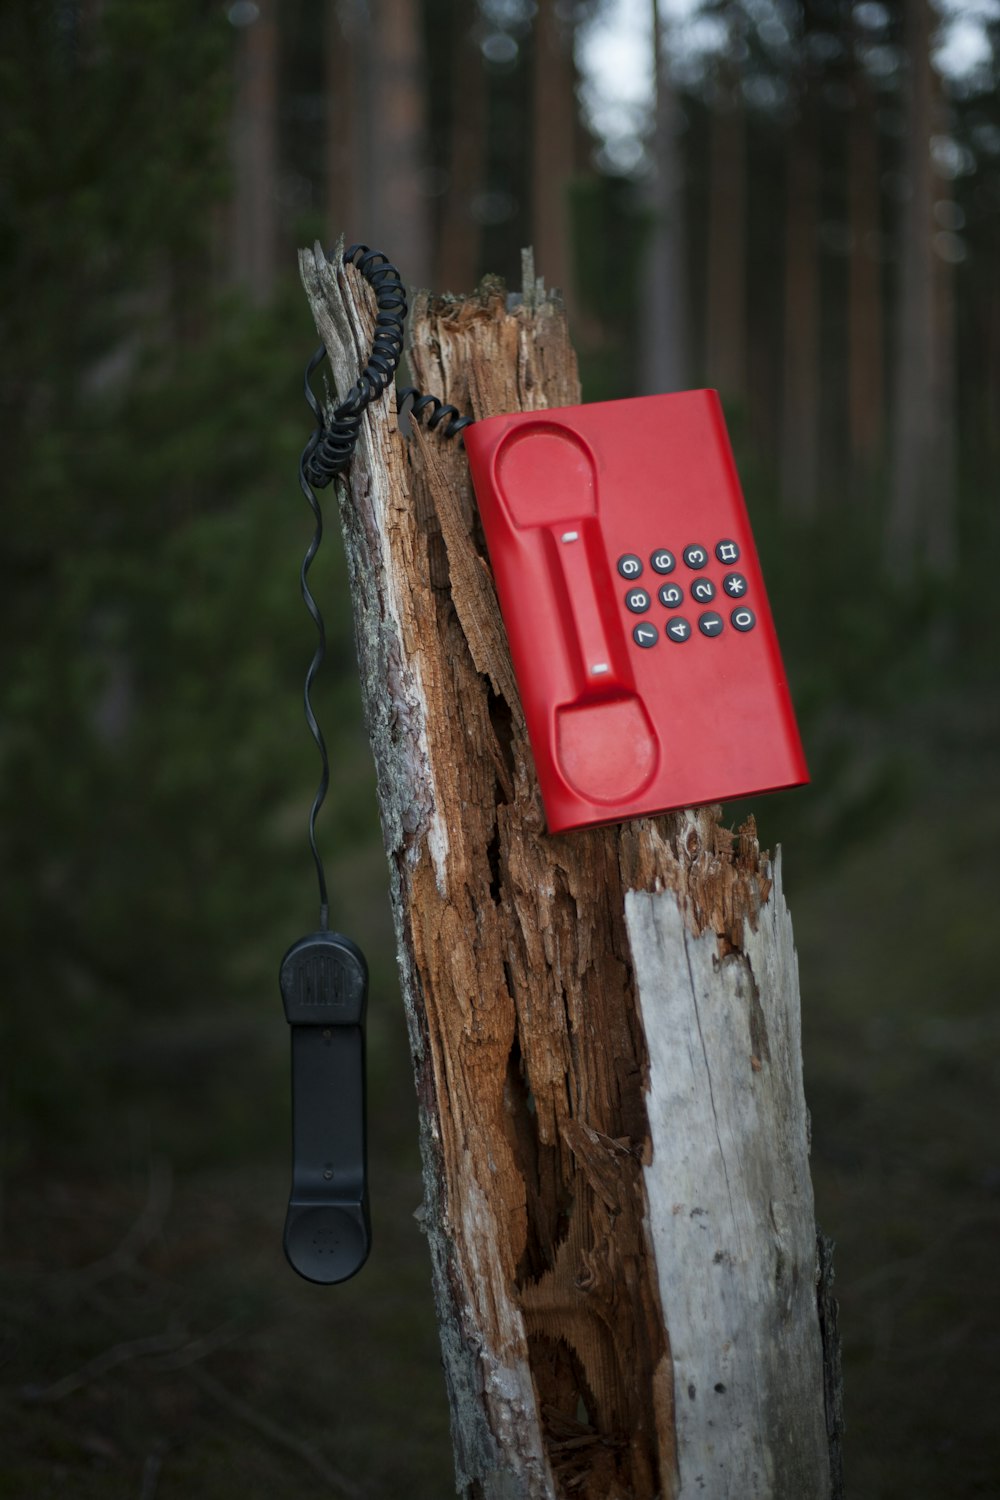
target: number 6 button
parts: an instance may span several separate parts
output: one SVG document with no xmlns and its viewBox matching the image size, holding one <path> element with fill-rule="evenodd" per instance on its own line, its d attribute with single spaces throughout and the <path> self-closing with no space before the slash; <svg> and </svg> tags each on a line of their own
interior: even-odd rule
<svg viewBox="0 0 1000 1500">
<path fill-rule="evenodd" d="M 629 591 L 625 596 L 625 602 L 629 610 L 634 613 L 642 613 L 648 610 L 651 604 L 651 597 L 645 589 L 640 588 Z"/>
</svg>

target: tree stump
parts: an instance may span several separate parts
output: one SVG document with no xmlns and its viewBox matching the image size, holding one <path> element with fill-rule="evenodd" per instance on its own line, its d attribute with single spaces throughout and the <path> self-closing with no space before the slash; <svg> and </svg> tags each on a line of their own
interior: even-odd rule
<svg viewBox="0 0 1000 1500">
<path fill-rule="evenodd" d="M 760 852 L 752 822 L 731 833 L 714 806 L 555 837 L 547 836 L 520 704 L 462 446 L 420 429 L 402 439 L 391 392 L 367 411 L 348 482 L 338 487 L 369 733 L 371 737 L 420 1115 L 427 1229 L 450 1405 L 458 1492 L 469 1499 L 678 1497 L 824 1499 L 834 1491 L 817 1292 L 817 1252 L 801 1074 L 796 963 L 778 863 Z M 577 368 L 560 303 L 535 284 L 529 261 L 523 297 L 509 299 L 494 281 L 463 300 L 416 300 L 410 357 L 417 382 L 476 417 L 578 402 Z M 374 300 L 359 275 L 317 248 L 300 256 L 303 280 L 340 392 L 352 385 L 370 347 Z"/>
</svg>

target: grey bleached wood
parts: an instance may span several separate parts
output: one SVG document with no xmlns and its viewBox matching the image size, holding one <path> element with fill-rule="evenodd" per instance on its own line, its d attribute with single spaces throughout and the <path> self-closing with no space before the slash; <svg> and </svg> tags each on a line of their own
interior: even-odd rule
<svg viewBox="0 0 1000 1500">
<path fill-rule="evenodd" d="M 673 891 L 627 893 L 626 917 L 650 1062 L 648 1112 L 654 1155 L 645 1169 L 651 1230 L 674 1366 L 680 1500 L 699 1495 L 718 1500 L 819 1500 L 831 1494 L 830 1461 L 823 1401 L 823 1352 L 816 1309 L 817 1250 L 801 1066 L 798 978 L 791 923 L 782 892 L 779 854 L 774 863 L 773 886 L 754 926 L 745 919 L 742 948 L 721 958 L 715 933 L 692 935 Z"/>
</svg>

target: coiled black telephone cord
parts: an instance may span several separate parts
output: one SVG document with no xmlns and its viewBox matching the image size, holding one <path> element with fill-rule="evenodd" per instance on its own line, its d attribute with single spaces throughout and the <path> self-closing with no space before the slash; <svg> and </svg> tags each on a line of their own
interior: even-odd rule
<svg viewBox="0 0 1000 1500">
<path fill-rule="evenodd" d="M 325 657 L 326 637 L 322 615 L 308 585 L 308 575 L 323 538 L 323 512 L 315 491 L 346 471 L 356 446 L 364 410 L 391 385 L 401 357 L 407 300 L 398 271 L 385 255 L 358 243 L 347 250 L 343 263 L 354 266 L 374 290 L 377 306 L 373 347 L 356 383 L 327 419 L 309 380 L 327 352 L 322 345 L 309 360 L 304 379 L 304 394 L 316 424 L 299 460 L 299 482 L 316 524 L 300 569 L 301 594 L 317 629 L 317 646 L 306 674 L 304 694 L 305 717 L 321 759 L 321 778 L 309 812 L 308 837 L 319 885 L 320 925 L 288 949 L 280 965 L 279 984 L 292 1039 L 292 1184 L 283 1236 L 286 1255 L 294 1269 L 306 1279 L 327 1285 L 353 1276 L 366 1259 L 371 1243 L 366 1157 L 365 1088 L 365 1021 L 368 975 L 364 954 L 350 938 L 329 930 L 329 903 L 324 869 L 315 838 L 316 819 L 330 785 L 328 751 L 311 702 L 312 685 Z M 433 396 L 409 388 L 397 395 L 398 406 L 409 400 L 413 416 L 455 438 L 472 420 Z"/>
<path fill-rule="evenodd" d="M 305 678 L 304 704 L 306 721 L 321 757 L 321 778 L 309 813 L 308 838 L 319 887 L 321 929 L 327 930 L 329 911 L 325 873 L 315 836 L 315 821 L 329 789 L 330 774 L 327 748 L 311 703 L 312 685 L 325 658 L 326 638 L 322 615 L 308 585 L 308 572 L 323 540 L 323 514 L 315 492 L 347 470 L 356 447 L 363 413 L 392 383 L 402 355 L 404 325 L 408 310 L 406 292 L 398 270 L 384 253 L 357 242 L 344 251 L 343 264 L 354 266 L 373 289 L 377 307 L 373 347 L 358 380 L 327 419 L 309 381 L 328 353 L 323 344 L 313 354 L 304 373 L 304 395 L 317 424 L 302 453 L 299 468 L 299 483 L 315 519 L 315 529 L 300 570 L 300 586 L 305 605 L 317 628 L 318 644 Z M 430 430 L 442 429 L 444 437 L 456 439 L 473 420 L 439 398 L 409 387 L 397 392 L 398 411 L 409 401 L 412 418 L 425 421 Z"/>
</svg>

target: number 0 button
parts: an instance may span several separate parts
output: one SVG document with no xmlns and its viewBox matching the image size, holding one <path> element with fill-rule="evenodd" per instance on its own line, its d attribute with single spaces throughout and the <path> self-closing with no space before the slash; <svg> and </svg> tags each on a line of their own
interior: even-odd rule
<svg viewBox="0 0 1000 1500">
<path fill-rule="evenodd" d="M 684 548 L 682 556 L 687 567 L 694 570 L 704 567 L 708 560 L 708 553 L 704 546 L 697 544 L 691 544 Z"/>
<path fill-rule="evenodd" d="M 633 580 L 639 577 L 644 569 L 641 559 L 637 556 L 632 554 L 625 554 L 617 560 L 617 570 L 622 577 L 628 580 Z"/>
<path fill-rule="evenodd" d="M 629 610 L 634 613 L 642 613 L 648 610 L 651 604 L 651 598 L 646 590 L 640 588 L 629 591 L 625 596 L 625 602 Z"/>
<path fill-rule="evenodd" d="M 744 606 L 731 612 L 730 619 L 734 628 L 741 632 L 748 632 L 754 628 L 756 621 L 756 616 L 752 610 Z"/>
</svg>

